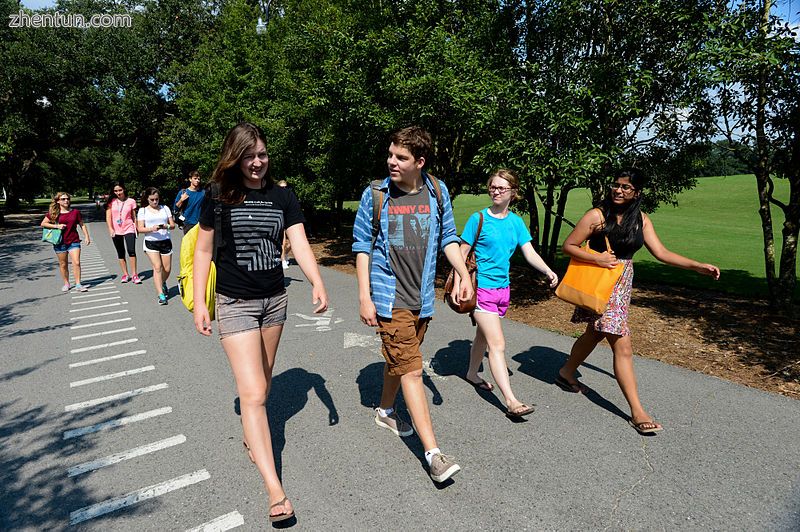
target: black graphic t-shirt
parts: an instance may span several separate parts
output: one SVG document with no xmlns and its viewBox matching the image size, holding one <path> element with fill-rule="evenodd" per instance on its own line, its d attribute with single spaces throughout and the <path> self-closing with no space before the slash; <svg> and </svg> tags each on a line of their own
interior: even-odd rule
<svg viewBox="0 0 800 532">
<path fill-rule="evenodd" d="M 249 189 L 242 204 L 232 205 L 221 204 L 223 246 L 219 249 L 216 262 L 217 274 L 216 291 L 228 297 L 243 299 L 256 299 L 270 297 L 284 290 L 284 277 L 281 262 L 281 252 L 285 229 L 299 223 L 304 223 L 304 218 L 295 194 L 289 189 L 271 184 L 260 190 Z M 200 224 L 213 229 L 215 224 L 214 202 L 208 193 L 203 202 L 199 219 Z"/>
<path fill-rule="evenodd" d="M 421 292 L 422 278 L 430 231 L 430 214 L 429 193 L 427 187 L 423 186 L 421 190 L 411 193 L 404 192 L 394 185 L 390 183 L 388 209 L 388 238 L 390 249 L 390 265 L 396 277 L 396 293 L 394 308 L 417 310 L 421 309 Z"/>
</svg>

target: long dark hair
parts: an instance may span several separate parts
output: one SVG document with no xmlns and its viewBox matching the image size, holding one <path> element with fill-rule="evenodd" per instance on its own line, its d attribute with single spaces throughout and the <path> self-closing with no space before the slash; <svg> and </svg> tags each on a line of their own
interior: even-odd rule
<svg viewBox="0 0 800 532">
<path fill-rule="evenodd" d="M 106 210 L 110 208 L 113 202 L 117 197 L 115 193 L 114 194 L 114 189 L 119 186 L 123 189 L 127 201 L 128 195 L 127 189 L 123 182 L 119 181 L 114 182 L 110 188 L 105 206 Z"/>
<path fill-rule="evenodd" d="M 623 206 L 618 206 L 613 203 L 612 196 L 612 189 L 608 189 L 604 198 L 598 207 L 602 210 L 605 220 L 601 233 L 609 237 L 613 235 L 615 240 L 623 246 L 633 246 L 642 225 L 641 205 L 643 197 L 642 191 L 647 181 L 646 177 L 637 169 L 630 168 L 619 171 L 615 176 L 615 180 L 626 177 L 637 193 L 632 200 Z M 618 222 L 617 217 L 622 214 L 622 221 Z"/>
<path fill-rule="evenodd" d="M 229 131 L 224 140 L 219 160 L 212 174 L 211 181 L 219 185 L 219 200 L 226 204 L 240 204 L 244 199 L 246 192 L 243 182 L 244 177 L 239 167 L 239 163 L 245 151 L 253 148 L 259 139 L 266 145 L 266 138 L 261 129 L 252 123 L 244 122 L 238 124 Z M 267 188 L 273 184 L 268 165 L 266 174 L 264 178 Z"/>
</svg>

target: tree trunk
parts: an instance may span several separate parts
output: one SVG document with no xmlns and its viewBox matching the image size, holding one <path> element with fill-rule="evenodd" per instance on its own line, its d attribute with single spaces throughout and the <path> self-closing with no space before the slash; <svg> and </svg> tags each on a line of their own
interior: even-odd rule
<svg viewBox="0 0 800 532">
<path fill-rule="evenodd" d="M 557 251 L 561 227 L 569 192 L 570 192 L 571 188 L 566 186 L 561 189 L 557 202 L 556 214 L 550 239 L 549 252 L 543 259 L 552 267 L 555 263 L 555 258 Z"/>
<path fill-rule="evenodd" d="M 775 272 L 775 246 L 773 232 L 773 226 L 769 198 L 769 149 L 766 131 L 767 79 L 767 65 L 763 64 L 759 66 L 757 90 L 755 104 L 755 119 L 756 149 L 757 159 L 754 173 L 756 178 L 759 201 L 759 212 L 762 222 L 762 231 L 764 244 L 765 274 L 767 281 L 770 307 L 779 311 L 779 298 L 780 292 Z M 765 39 L 768 29 L 771 0 L 765 0 L 763 7 L 761 26 L 759 31 Z"/>
<path fill-rule="evenodd" d="M 543 206 L 544 227 L 542 232 L 540 256 L 549 256 L 552 252 L 550 239 L 553 215 L 552 217 L 552 209 L 554 202 L 554 197 L 555 179 L 548 179 L 547 188 L 545 199 Z"/>
<path fill-rule="evenodd" d="M 538 206 L 536 202 L 535 184 L 525 189 L 524 194 L 528 206 L 529 222 L 529 228 L 532 238 L 533 245 L 537 252 L 541 249 L 540 234 L 540 229 L 538 211 Z"/>
</svg>

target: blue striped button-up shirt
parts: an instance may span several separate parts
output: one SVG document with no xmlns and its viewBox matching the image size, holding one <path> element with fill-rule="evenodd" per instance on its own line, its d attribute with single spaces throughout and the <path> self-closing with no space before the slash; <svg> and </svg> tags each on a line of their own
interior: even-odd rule
<svg viewBox="0 0 800 532">
<path fill-rule="evenodd" d="M 442 196 L 443 210 L 441 222 L 438 215 L 439 210 L 435 190 L 428 175 L 424 171 L 422 175 L 429 192 L 429 201 L 431 213 L 438 213 L 431 217 L 428 246 L 423 269 L 423 277 L 421 285 L 421 301 L 420 318 L 433 316 L 435 299 L 434 284 L 438 252 L 449 244 L 460 240 L 456 232 L 451 201 L 445 184 L 439 180 Z M 380 220 L 380 228 L 372 255 L 372 268 L 370 274 L 371 296 L 378 315 L 385 318 L 391 318 L 396 292 L 396 277 L 391 269 L 389 256 L 388 229 L 389 178 L 387 176 L 381 186 L 384 194 Z M 373 206 L 372 189 L 369 185 L 362 194 L 353 229 L 354 242 L 351 249 L 355 253 L 370 253 L 372 237 L 372 222 Z M 438 244 L 440 223 L 442 224 L 441 240 Z"/>
</svg>

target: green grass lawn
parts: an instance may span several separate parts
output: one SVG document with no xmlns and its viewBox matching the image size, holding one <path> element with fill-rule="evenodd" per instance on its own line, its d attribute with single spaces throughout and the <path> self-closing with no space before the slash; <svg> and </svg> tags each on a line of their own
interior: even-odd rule
<svg viewBox="0 0 800 532">
<path fill-rule="evenodd" d="M 721 280 L 716 282 L 691 272 L 666 266 L 659 262 L 645 249 L 636 254 L 636 275 L 639 280 L 702 288 L 711 288 L 748 295 L 765 295 L 766 291 L 762 234 L 755 180 L 752 175 L 699 178 L 696 188 L 685 191 L 678 196 L 678 206 L 663 205 L 650 215 L 659 237 L 667 248 L 677 253 L 702 261 L 716 264 L 722 271 Z M 460 195 L 453 202 L 456 225 L 460 233 L 471 213 L 490 204 L 488 195 Z M 585 189 L 571 191 L 566 210 L 565 217 L 574 223 L 591 207 L 590 193 Z M 783 216 L 779 209 L 772 207 L 776 245 L 776 261 L 780 253 Z M 788 200 L 789 190 L 788 183 L 776 179 L 776 198 Z M 569 235 L 569 226 L 561 226 L 560 243 Z M 559 257 L 557 267 L 565 270 L 566 258 Z M 347 206 L 355 211 L 358 202 L 348 202 Z M 800 300 L 800 287 L 795 294 Z M 528 216 L 524 215 L 525 222 L 529 222 Z"/>
<path fill-rule="evenodd" d="M 21 202 L 21 208 L 25 210 L 42 208 L 46 210 L 53 199 L 49 198 L 37 198 L 30 202 Z M 85 203 L 89 201 L 88 196 L 71 196 L 73 203 Z M 5 206 L 5 200 L 0 200 L 0 206 Z"/>
</svg>

